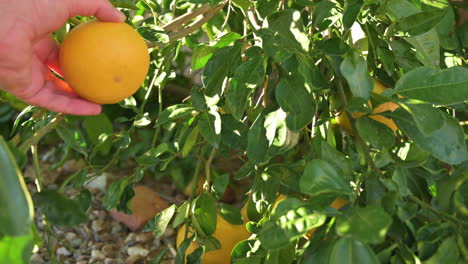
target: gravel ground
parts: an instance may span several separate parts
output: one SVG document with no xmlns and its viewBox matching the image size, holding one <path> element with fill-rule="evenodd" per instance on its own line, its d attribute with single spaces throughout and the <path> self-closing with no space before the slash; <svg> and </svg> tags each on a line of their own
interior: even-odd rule
<svg viewBox="0 0 468 264">
<path fill-rule="evenodd" d="M 88 211 L 89 221 L 73 228 L 53 227 L 54 237 L 49 240 L 59 263 L 70 263 L 82 264 L 93 263 L 116 264 L 123 263 L 127 264 L 148 263 L 163 249 L 169 248 L 162 263 L 175 263 L 175 232 L 170 227 L 162 238 L 155 240 L 151 232 L 133 232 L 124 225 L 113 219 L 103 207 L 104 192 L 97 189 L 90 189 L 93 195 L 93 202 Z M 143 185 L 150 187 L 163 198 L 167 199 L 170 204 L 174 203 L 181 204 L 186 198 L 169 182 L 156 182 L 149 179 L 144 179 Z M 46 164 L 41 165 L 44 186 L 54 189 L 64 177 L 76 170 L 77 163 L 71 162 L 58 171 L 49 171 Z M 32 256 L 31 263 L 36 264 L 51 263 L 51 258 L 45 242 Z M 44 226 L 40 212 L 36 211 L 35 220 L 40 236 L 44 238 Z M 77 195 L 77 190 L 69 189 L 64 192 L 69 198 Z M 109 172 L 107 179 L 107 184 L 120 177 Z M 26 178 L 33 177 L 32 168 L 27 168 L 24 174 Z M 32 194 L 37 191 L 34 184 L 27 184 Z"/>
</svg>

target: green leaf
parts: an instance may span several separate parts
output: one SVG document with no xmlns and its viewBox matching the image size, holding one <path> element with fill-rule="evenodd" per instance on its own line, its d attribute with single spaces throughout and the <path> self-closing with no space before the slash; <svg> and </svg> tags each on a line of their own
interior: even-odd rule
<svg viewBox="0 0 468 264">
<path fill-rule="evenodd" d="M 154 231 L 153 229 L 154 239 L 158 239 L 164 234 L 169 223 L 175 213 L 176 207 L 175 205 L 172 205 L 156 215 L 152 220 L 155 224 Z"/>
<path fill-rule="evenodd" d="M 31 263 L 30 261 L 32 253 L 33 247 L 33 238 L 31 234 L 16 236 L 11 236 L 5 235 L 0 238 L 0 263 L 23 264 Z"/>
<path fill-rule="evenodd" d="M 0 234 L 14 237 L 28 234 L 30 225 L 32 222 L 34 213 L 31 198 L 26 186 L 22 175 L 15 162 L 13 154 L 10 151 L 7 144 L 1 135 L 0 137 L 0 166 L 1 170 L 0 185 Z M 15 242 L 15 238 L 10 238 Z"/>
<path fill-rule="evenodd" d="M 409 72 L 399 79 L 395 87 L 395 93 L 397 93 L 404 97 L 424 101 L 435 104 L 449 105 L 452 104 L 462 103 L 468 99 L 468 77 L 468 69 L 461 67 L 453 67 L 448 69 L 438 70 L 427 67 L 421 67 Z"/>
<path fill-rule="evenodd" d="M 277 215 L 274 220 L 271 220 L 263 224 L 262 228 L 258 236 L 262 246 L 269 250 L 274 250 L 283 248 L 289 245 L 290 241 L 298 238 L 306 234 L 316 227 L 323 225 L 326 219 L 326 215 L 322 214 L 316 213 L 308 206 L 301 202 L 297 203 L 297 199 L 292 199 L 293 203 L 288 203 L 287 199 L 279 204 L 287 203 L 283 206 L 282 215 Z"/>
<path fill-rule="evenodd" d="M 370 247 L 363 243 L 357 240 L 347 237 L 343 237 L 336 241 L 332 248 L 330 256 L 329 263 L 352 264 L 358 263 L 373 264 L 378 264 L 380 263 L 377 257 Z"/>
<path fill-rule="evenodd" d="M 199 131 L 198 126 L 195 126 L 191 131 L 187 137 L 184 143 L 181 153 L 183 158 L 187 157 L 195 145 L 197 141 L 199 133 Z"/>
<path fill-rule="evenodd" d="M 135 10 L 139 10 L 139 8 L 130 0 L 110 0 L 114 7 L 128 9 Z"/>
<path fill-rule="evenodd" d="M 222 124 L 221 133 L 221 144 L 228 146 L 230 148 L 241 150 L 245 150 L 247 147 L 247 136 L 248 130 L 245 124 L 240 121 L 235 119 L 232 115 L 221 115 L 221 126 Z"/>
<path fill-rule="evenodd" d="M 298 10 L 290 9 L 286 9 L 273 14 L 263 23 L 266 25 L 257 32 L 263 41 L 263 48 L 265 52 L 277 62 L 282 62 L 295 54 L 306 54 L 309 49 L 310 40 L 304 30 L 300 12 Z"/>
<path fill-rule="evenodd" d="M 109 140 L 103 140 L 102 142 L 100 138 L 101 134 L 110 135 L 113 133 L 113 127 L 112 123 L 109 119 L 106 114 L 102 113 L 102 114 L 95 116 L 89 116 L 85 117 L 84 124 L 85 129 L 91 141 L 94 145 L 98 145 L 100 143 L 98 150 L 102 155 L 108 155 L 110 150 L 112 146 L 112 142 Z"/>
<path fill-rule="evenodd" d="M 383 242 L 385 239 L 386 234 L 392 222 L 392 218 L 387 214 L 383 208 L 375 206 L 369 206 L 365 208 L 357 208 L 349 215 L 340 216 L 337 220 L 336 227 L 337 234 L 341 236 L 348 236 L 361 242 L 376 244 Z"/>
<path fill-rule="evenodd" d="M 328 55 L 343 55 L 350 49 L 349 45 L 340 38 L 335 37 L 333 38 L 326 39 L 322 41 L 316 43 L 316 48 L 322 52 Z"/>
<path fill-rule="evenodd" d="M 390 149 L 395 143 L 395 134 L 390 128 L 385 125 L 370 118 L 364 116 L 356 119 L 356 127 L 358 132 L 361 137 L 372 145 L 380 149 L 385 148 Z"/>
<path fill-rule="evenodd" d="M 161 262 L 165 259 L 164 258 L 169 250 L 169 248 L 164 248 L 155 256 L 154 257 L 151 261 L 151 262 L 148 263 L 152 264 L 158 264 L 163 263 Z"/>
<path fill-rule="evenodd" d="M 409 108 L 409 112 L 413 118 L 420 132 L 421 132 L 425 135 L 430 135 L 435 131 L 441 128 L 445 123 L 445 116 L 443 112 L 429 104 L 426 104 L 418 102 L 411 103 L 411 102 L 405 105 Z"/>
<path fill-rule="evenodd" d="M 417 13 L 403 18 L 398 20 L 395 26 L 395 30 L 400 31 L 407 33 L 411 36 L 416 36 L 426 32 L 434 28 L 445 16 L 447 11 L 445 10 L 442 11 L 437 9 L 430 11 Z"/>
<path fill-rule="evenodd" d="M 318 159 L 316 159 L 309 162 L 305 168 L 302 176 L 300 179 L 300 189 L 302 193 L 310 195 L 317 195 L 325 193 L 350 194 L 351 191 L 347 183 L 343 177 L 339 175 L 335 168 L 325 161 Z"/>
<path fill-rule="evenodd" d="M 226 204 L 221 204 L 220 207 L 220 213 L 223 218 L 228 222 L 234 225 L 243 225 L 244 223 L 242 219 L 242 216 L 239 208 L 232 205 Z"/>
<path fill-rule="evenodd" d="M 343 17 L 343 25 L 345 30 L 349 30 L 356 20 L 360 12 L 363 2 L 362 0 L 347 0 L 349 1 L 345 1 Z"/>
<path fill-rule="evenodd" d="M 33 198 L 36 204 L 41 210 L 47 218 L 50 223 L 55 225 L 64 226 L 74 226 L 84 222 L 88 220 L 86 213 L 79 201 L 70 199 L 67 198 L 60 193 L 56 191 L 52 190 L 44 190 L 34 195 Z"/>
<path fill-rule="evenodd" d="M 464 161 L 468 158 L 468 153 L 464 137 L 464 133 L 458 122 L 451 117 L 445 115 L 445 124 L 439 129 L 427 136 L 420 132 L 418 128 L 414 125 L 414 121 L 409 113 L 400 108 L 393 112 L 392 117 L 400 129 L 415 142 L 418 147 L 424 151 L 431 152 L 433 156 L 442 161 L 451 164 L 458 164 Z"/>
<path fill-rule="evenodd" d="M 226 94 L 226 101 L 229 108 L 232 114 L 236 119 L 240 120 L 243 115 L 246 104 L 247 105 L 249 98 L 257 87 L 262 83 L 265 76 L 266 60 L 260 56 L 256 56 L 239 65 L 235 71 L 233 78 L 230 82 L 230 86 Z"/>
<path fill-rule="evenodd" d="M 457 41 L 455 35 L 456 37 L 456 29 L 453 25 L 455 22 L 455 13 L 452 7 L 451 6 L 447 6 L 447 11 L 445 14 L 444 18 L 437 24 L 435 28 L 437 33 L 439 37 L 441 47 L 448 50 L 454 50 L 457 44 L 456 43 Z"/>
<path fill-rule="evenodd" d="M 149 42 L 156 43 L 168 43 L 170 39 L 169 38 L 168 34 L 162 28 L 157 26 L 153 24 L 149 24 L 147 25 L 138 27 L 136 30 L 143 38 Z"/>
<path fill-rule="evenodd" d="M 322 24 L 323 21 L 330 16 L 331 10 L 335 7 L 335 3 L 332 2 L 328 0 L 323 0 L 318 3 L 315 6 L 313 10 L 312 16 L 312 20 L 314 25 L 318 25 Z"/>
<path fill-rule="evenodd" d="M 190 209 L 190 205 L 191 205 L 189 201 L 185 201 L 178 209 L 178 211 L 173 222 L 173 227 L 175 228 L 180 225 L 184 223 L 185 219 L 185 218 L 188 214 L 188 210 Z"/>
<path fill-rule="evenodd" d="M 215 52 L 211 58 L 208 61 L 202 75 L 202 79 L 205 89 L 205 94 L 210 97 L 217 95 L 221 95 L 223 92 L 222 88 L 226 77 L 230 76 L 233 71 L 241 62 L 241 55 L 240 57 L 242 46 L 239 42 L 233 46 L 224 47 Z"/>
<path fill-rule="evenodd" d="M 457 263 L 459 260 L 459 256 L 460 254 L 455 236 L 450 236 L 443 241 L 433 256 L 429 259 L 424 262 L 426 264 L 451 263 Z"/>
<path fill-rule="evenodd" d="M 116 207 L 118 204 L 123 194 L 125 189 L 129 184 L 129 182 L 130 178 L 127 177 L 114 182 L 110 184 L 106 190 L 104 198 L 104 205 L 105 209 L 109 211 Z"/>
<path fill-rule="evenodd" d="M 166 108 L 163 112 L 160 113 L 156 121 L 155 127 L 156 127 L 183 117 L 187 117 L 188 116 L 193 115 L 198 112 L 194 109 L 194 108 L 184 104 L 177 104 L 179 105 L 174 105 Z"/>
<path fill-rule="evenodd" d="M 317 147 L 318 151 L 318 157 L 322 160 L 328 163 L 333 166 L 342 177 L 346 179 L 351 179 L 353 172 L 353 168 L 351 160 L 346 157 L 345 154 L 335 149 L 322 139 L 318 138 L 316 140 L 319 146 Z"/>
<path fill-rule="evenodd" d="M 206 237 L 213 235 L 216 229 L 217 223 L 217 211 L 216 207 L 215 200 L 212 196 L 202 191 L 202 194 L 194 200 L 192 210 L 192 223 L 196 230 L 197 234 L 201 234 Z"/>
<path fill-rule="evenodd" d="M 354 49 L 350 49 L 346 54 L 342 63 L 340 67 L 341 72 L 347 81 L 350 87 L 352 94 L 357 97 L 361 97 L 365 99 L 369 99 L 369 93 L 373 88 L 373 81 L 369 73 L 367 68 L 367 64 L 363 57 L 359 56 L 358 52 Z"/>
<path fill-rule="evenodd" d="M 406 38 L 406 41 L 412 45 L 415 49 L 417 59 L 426 66 L 429 66 L 435 68 L 439 67 L 440 55 L 440 50 L 439 39 L 437 33 L 434 28 L 424 33 L 413 37 Z"/>
<path fill-rule="evenodd" d="M 266 136 L 266 131 L 264 123 L 265 123 L 265 116 L 262 112 L 257 118 L 253 124 L 248 134 L 247 156 L 248 156 L 250 160 L 254 163 L 262 163 L 266 161 L 269 144 L 268 140 Z"/>
<path fill-rule="evenodd" d="M 213 55 L 219 48 L 217 47 L 201 45 L 194 50 L 191 62 L 192 70 L 197 70 L 202 68 L 206 65 L 209 60 Z"/>
<path fill-rule="evenodd" d="M 201 114 L 200 113 L 200 118 L 198 122 L 198 127 L 201 135 L 212 145 L 216 147 L 218 146 L 221 138 L 221 120 L 219 115 L 216 111 L 215 113 L 218 115 L 215 116 L 209 113 L 205 112 Z"/>
<path fill-rule="evenodd" d="M 287 114 L 286 119 L 286 123 L 289 129 L 293 131 L 298 131 L 311 122 L 314 115 L 317 109 L 317 106 L 314 98 L 311 92 L 307 90 L 304 79 L 299 75 L 294 74 L 292 75 L 286 76 L 280 80 L 275 90 L 275 97 L 281 107 Z"/>
<path fill-rule="evenodd" d="M 213 181 L 213 183 L 211 187 L 211 190 L 216 199 L 220 199 L 222 198 L 230 181 L 230 175 L 227 173 L 220 175 L 216 175 L 216 176 Z"/>
<path fill-rule="evenodd" d="M 85 156 L 85 157 L 88 156 L 87 145 L 87 144 L 82 133 L 81 129 L 76 126 L 69 123 L 67 124 L 63 122 L 55 128 L 56 131 L 60 138 L 66 142 L 71 148 Z"/>
</svg>

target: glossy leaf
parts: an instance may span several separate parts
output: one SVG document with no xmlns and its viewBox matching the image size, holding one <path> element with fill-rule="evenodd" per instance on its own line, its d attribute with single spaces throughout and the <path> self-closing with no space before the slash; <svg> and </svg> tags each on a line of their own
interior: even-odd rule
<svg viewBox="0 0 468 264">
<path fill-rule="evenodd" d="M 338 218 L 336 225 L 337 234 L 341 236 L 348 236 L 356 240 L 366 243 L 378 244 L 385 240 L 386 234 L 392 222 L 392 218 L 387 214 L 383 208 L 375 206 L 370 206 L 365 208 L 357 208 L 349 215 L 345 215 Z"/>
<path fill-rule="evenodd" d="M 370 76 L 367 68 L 367 64 L 364 59 L 360 56 L 356 50 L 350 49 L 345 56 L 344 60 L 340 66 L 341 72 L 347 81 L 350 87 L 352 94 L 357 97 L 361 97 L 365 99 L 369 99 L 369 93 L 373 88 L 373 82 Z"/>
<path fill-rule="evenodd" d="M 354 23 L 355 22 L 358 15 L 363 4 L 363 0 L 347 0 L 349 1 L 345 1 L 343 17 L 343 25 L 345 30 L 348 30 Z"/>
<path fill-rule="evenodd" d="M 200 120 L 199 118 L 198 126 L 200 133 L 210 144 L 214 146 L 218 146 L 221 136 L 221 120 L 218 113 L 216 117 L 210 113 L 205 112 L 200 115 Z"/>
<path fill-rule="evenodd" d="M 345 180 L 342 175 L 339 174 L 335 168 L 325 161 L 318 159 L 316 159 L 309 162 L 305 168 L 302 176 L 300 179 L 300 189 L 302 193 L 312 195 L 318 195 L 324 193 L 328 193 L 349 194 L 350 192 L 349 186 Z"/>
<path fill-rule="evenodd" d="M 332 248 L 330 256 L 329 263 L 333 263 L 352 264 L 357 263 L 376 264 L 380 263 L 375 254 L 370 247 L 360 241 L 345 237 L 343 237 L 336 241 Z"/>
<path fill-rule="evenodd" d="M 427 67 L 420 67 L 406 74 L 399 79 L 395 87 L 395 92 L 402 96 L 436 104 L 450 105 L 463 102 L 468 100 L 468 78 L 468 69 L 460 67 L 454 67 L 442 70 L 437 70 Z"/>
<path fill-rule="evenodd" d="M 155 226 L 153 230 L 154 238 L 155 239 L 159 239 L 165 232 L 168 225 L 174 214 L 176 209 L 175 205 L 172 205 L 156 215 L 153 219 L 152 221 L 154 222 Z"/>
<path fill-rule="evenodd" d="M 450 164 L 458 164 L 467 159 L 468 155 L 463 131 L 457 121 L 451 117 L 445 116 L 445 124 L 441 128 L 426 136 L 420 132 L 418 128 L 413 125 L 413 120 L 410 114 L 403 110 L 399 109 L 394 112 L 393 119 L 401 130 L 414 141 L 419 148 L 428 152 L 431 152 L 433 156 L 440 160 Z"/>
<path fill-rule="evenodd" d="M 187 105 L 181 104 L 177 105 L 174 105 L 167 108 L 162 112 L 159 115 L 156 121 L 156 123 L 155 127 L 168 123 L 180 118 L 185 117 L 192 115 L 196 112 L 194 108 Z"/>
<path fill-rule="evenodd" d="M 34 214 L 32 201 L 29 192 L 26 187 L 23 177 L 15 162 L 14 158 L 2 136 L 0 136 L 0 166 L 1 170 L 0 187 L 0 233 L 12 237 L 28 235 L 29 229 Z"/>
<path fill-rule="evenodd" d="M 389 149 L 394 145 L 395 141 L 395 134 L 390 128 L 385 125 L 370 118 L 366 117 L 361 117 L 356 120 L 356 127 L 359 134 L 363 139 L 367 141 L 372 145 L 378 148 L 385 148 Z"/>
<path fill-rule="evenodd" d="M 265 121 L 265 114 L 260 114 L 255 121 L 252 126 L 248 134 L 247 156 L 248 156 L 250 160 L 254 163 L 262 163 L 266 161 L 269 144 L 268 140 L 266 136 L 266 130 L 264 125 Z"/>
<path fill-rule="evenodd" d="M 113 132 L 113 127 L 112 123 L 109 119 L 106 114 L 102 113 L 102 114 L 95 116 L 87 116 L 84 121 L 84 126 L 89 137 L 91 141 L 95 146 L 102 142 L 100 138 L 100 134 L 111 135 Z M 103 155 L 108 155 L 113 143 L 109 140 L 104 140 L 106 141 L 99 145 L 98 151 Z"/>
<path fill-rule="evenodd" d="M 47 218 L 49 222 L 55 225 L 66 226 L 73 226 L 82 223 L 88 219 L 86 214 L 86 210 L 81 205 L 79 201 L 67 198 L 61 194 L 56 191 L 52 190 L 43 190 L 33 196 L 35 202 Z"/>
</svg>

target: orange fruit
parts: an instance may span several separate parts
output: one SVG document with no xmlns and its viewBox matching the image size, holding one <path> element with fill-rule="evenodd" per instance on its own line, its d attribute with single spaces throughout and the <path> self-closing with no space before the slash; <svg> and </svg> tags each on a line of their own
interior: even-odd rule
<svg viewBox="0 0 468 264">
<path fill-rule="evenodd" d="M 248 239 L 250 236 L 250 234 L 245 227 L 245 225 L 234 225 L 225 220 L 219 213 L 217 216 L 217 224 L 216 231 L 212 236 L 219 240 L 221 247 L 220 249 L 210 251 L 205 253 L 202 257 L 202 264 L 211 264 L 230 263 L 231 256 L 231 252 L 235 245 L 239 242 Z M 185 234 L 185 224 L 178 231 L 176 240 L 177 248 L 183 242 Z M 192 252 L 200 246 L 196 242 L 192 242 L 186 251 L 186 256 Z M 189 230 L 189 236 L 193 235 L 191 230 Z"/>
<path fill-rule="evenodd" d="M 373 109 L 373 114 L 368 117 L 385 125 L 391 129 L 395 132 L 399 129 L 398 128 L 394 121 L 382 115 L 374 115 L 380 113 L 387 111 L 394 111 L 399 107 L 398 104 L 391 102 L 387 102 L 380 105 Z M 337 120 L 338 124 L 351 134 L 353 134 L 351 123 L 346 113 L 343 112 L 338 114 Z M 374 80 L 374 87 L 373 92 L 378 93 L 376 94 L 381 94 L 387 88 L 383 84 L 376 80 Z M 364 115 L 364 113 L 357 112 L 352 114 L 354 118 L 358 118 Z M 371 101 L 368 102 L 372 109 Z"/>
<path fill-rule="evenodd" d="M 144 81 L 148 72 L 150 60 L 148 50 L 145 41 L 132 27 L 125 23 L 112 23 L 93 20 L 79 25 L 67 34 L 61 45 L 59 57 L 60 65 L 64 78 L 78 95 L 90 101 L 101 104 L 112 104 L 121 101 L 135 93 Z"/>
</svg>

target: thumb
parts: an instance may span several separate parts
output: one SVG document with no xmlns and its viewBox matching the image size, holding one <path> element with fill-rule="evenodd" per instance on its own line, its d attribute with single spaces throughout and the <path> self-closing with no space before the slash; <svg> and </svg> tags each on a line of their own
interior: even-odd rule
<svg viewBox="0 0 468 264">
<path fill-rule="evenodd" d="M 97 17 L 100 21 L 109 22 L 121 22 L 125 21 L 125 15 L 114 7 L 108 0 L 67 0 L 67 6 L 70 17 L 75 16 L 93 16 Z"/>
</svg>

